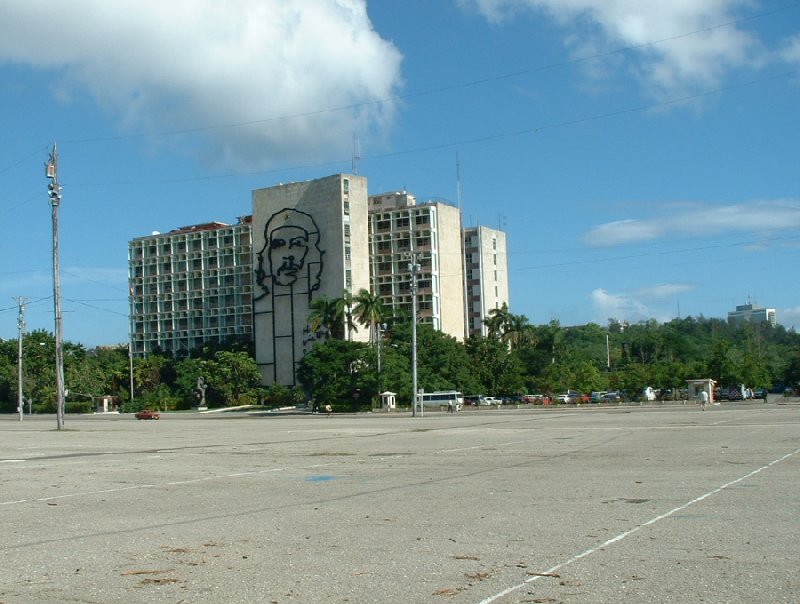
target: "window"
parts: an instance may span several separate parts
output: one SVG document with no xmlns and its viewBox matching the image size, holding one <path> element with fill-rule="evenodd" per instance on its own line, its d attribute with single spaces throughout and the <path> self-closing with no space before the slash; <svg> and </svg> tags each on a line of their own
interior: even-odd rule
<svg viewBox="0 0 800 604">
<path fill-rule="evenodd" d="M 345 194 L 349 194 L 349 179 L 345 178 L 344 180 L 343 178 L 343 193 Z"/>
</svg>

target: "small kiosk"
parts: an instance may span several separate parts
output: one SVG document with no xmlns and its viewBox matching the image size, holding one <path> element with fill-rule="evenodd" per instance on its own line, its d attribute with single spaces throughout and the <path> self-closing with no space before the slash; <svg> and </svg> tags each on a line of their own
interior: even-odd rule
<svg viewBox="0 0 800 604">
<path fill-rule="evenodd" d="M 381 400 L 381 408 L 388 412 L 393 411 L 396 407 L 396 393 L 386 391 L 380 394 Z"/>
<path fill-rule="evenodd" d="M 694 401 L 698 399 L 700 392 L 705 391 L 707 394 L 709 403 L 716 404 L 714 400 L 714 391 L 716 382 L 714 380 L 706 378 L 707 379 L 699 379 L 687 380 L 688 389 L 687 392 L 687 400 Z"/>
</svg>

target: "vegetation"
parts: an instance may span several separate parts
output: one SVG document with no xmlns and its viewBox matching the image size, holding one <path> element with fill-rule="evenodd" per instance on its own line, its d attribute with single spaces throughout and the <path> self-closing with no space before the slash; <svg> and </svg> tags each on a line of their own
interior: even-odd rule
<svg viewBox="0 0 800 604">
<path fill-rule="evenodd" d="M 486 319 L 487 336 L 471 338 L 462 343 L 423 324 L 417 327 L 418 386 L 425 391 L 458 390 L 466 394 L 501 396 L 567 391 L 627 390 L 633 396 L 646 387 L 680 389 L 688 379 L 713 378 L 723 385 L 738 384 L 771 389 L 775 385 L 797 385 L 800 381 L 800 334 L 766 324 L 746 324 L 735 328 L 723 320 L 687 317 L 660 324 L 653 320 L 636 324 L 623 324 L 611 319 L 606 327 L 595 324 L 563 328 L 556 320 L 544 325 L 531 325 L 524 315 L 514 315 L 505 304 Z M 112 396 L 123 412 L 153 407 L 162 410 L 190 409 L 195 404 L 194 391 L 198 377 L 203 376 L 207 385 L 206 402 L 211 407 L 257 404 L 282 406 L 310 400 L 342 410 L 362 410 L 377 405 L 380 391 L 396 392 L 399 404 L 411 404 L 411 318 L 390 316 L 378 299 L 362 289 L 356 296 L 337 299 L 319 298 L 313 302 L 309 318 L 313 330 L 326 334 L 299 364 L 298 375 L 303 388 L 263 387 L 249 345 L 233 341 L 226 346 L 209 345 L 180 358 L 156 352 L 133 362 L 134 400 L 130 400 L 130 369 L 126 346 L 87 351 L 81 344 L 64 343 L 65 384 L 69 390 L 66 411 L 85 411 L 93 407 L 92 397 Z M 41 330 L 24 335 L 24 395 L 34 412 L 55 412 L 54 336 Z M 17 402 L 17 340 L 0 340 L 0 412 L 15 412 Z M 350 335 L 360 327 L 369 330 L 369 343 L 352 341 Z"/>
</svg>

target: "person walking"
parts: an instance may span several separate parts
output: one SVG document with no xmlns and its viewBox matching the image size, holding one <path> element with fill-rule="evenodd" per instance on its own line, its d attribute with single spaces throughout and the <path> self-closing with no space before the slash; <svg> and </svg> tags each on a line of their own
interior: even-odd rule
<svg viewBox="0 0 800 604">
<path fill-rule="evenodd" d="M 702 411 L 706 411 L 706 406 L 708 402 L 708 394 L 705 389 L 701 390 L 701 391 L 699 395 L 699 399 Z"/>
</svg>

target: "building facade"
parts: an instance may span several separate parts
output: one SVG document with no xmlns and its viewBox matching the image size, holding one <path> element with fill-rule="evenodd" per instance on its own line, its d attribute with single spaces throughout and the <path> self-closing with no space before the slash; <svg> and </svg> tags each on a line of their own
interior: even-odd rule
<svg viewBox="0 0 800 604">
<path fill-rule="evenodd" d="M 756 304 L 747 303 L 749 304 L 737 305 L 735 311 L 728 311 L 728 320 L 729 324 L 736 326 L 740 325 L 746 322 L 760 323 L 765 322 L 773 326 L 777 325 L 776 316 L 776 310 L 774 309 L 761 307 Z"/>
<path fill-rule="evenodd" d="M 490 311 L 501 307 L 509 302 L 508 266 L 506 238 L 505 232 L 481 226 L 463 229 L 468 335 L 487 335 L 487 329 L 484 320 L 488 318 Z"/>
<path fill-rule="evenodd" d="M 316 342 L 326 335 L 319 330 L 313 331 L 309 319 L 312 300 L 324 296 L 330 299 L 341 298 L 344 292 L 355 294 L 361 289 L 369 289 L 369 260 L 367 222 L 367 179 L 354 175 L 339 174 L 315 180 L 285 184 L 252 191 L 254 268 L 253 323 L 256 359 L 265 384 L 299 385 L 296 375 L 297 364 Z M 368 335 L 365 329 L 348 334 L 351 339 L 367 341 Z"/>
<path fill-rule="evenodd" d="M 234 225 L 215 222 L 180 228 L 164 234 L 157 233 L 132 240 L 128 250 L 131 352 L 134 356 L 141 357 L 156 350 L 177 354 L 186 354 L 207 341 L 223 342 L 231 339 L 252 340 L 252 286 L 253 282 L 250 217 L 243 217 Z"/>
<path fill-rule="evenodd" d="M 460 340 L 464 339 L 465 328 L 464 313 L 464 286 L 462 260 L 460 211 L 456 207 L 440 202 L 429 202 L 418 204 L 414 196 L 404 191 L 370 196 L 369 201 L 369 233 L 370 291 L 379 296 L 385 306 L 397 314 L 412 315 L 411 266 L 415 261 L 418 267 L 417 278 L 417 320 Z"/>
</svg>

